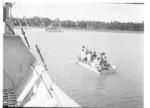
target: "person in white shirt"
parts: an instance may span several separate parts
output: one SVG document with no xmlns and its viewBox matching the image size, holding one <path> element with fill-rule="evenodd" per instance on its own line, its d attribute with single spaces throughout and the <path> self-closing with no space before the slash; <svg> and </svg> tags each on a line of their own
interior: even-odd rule
<svg viewBox="0 0 150 108">
<path fill-rule="evenodd" d="M 102 53 L 103 65 L 105 66 L 107 63 L 107 61 L 105 53 L 104 52 Z"/>
<path fill-rule="evenodd" d="M 85 62 L 86 56 L 86 54 L 84 50 L 82 48 L 81 55 L 81 61 L 84 62 Z"/>
<path fill-rule="evenodd" d="M 87 55 L 87 62 L 90 66 L 91 63 L 91 60 L 92 52 L 89 52 Z"/>
</svg>

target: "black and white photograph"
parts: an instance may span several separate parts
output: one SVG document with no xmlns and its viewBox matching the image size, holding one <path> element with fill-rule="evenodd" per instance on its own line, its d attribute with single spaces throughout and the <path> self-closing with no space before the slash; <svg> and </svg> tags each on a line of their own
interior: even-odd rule
<svg viewBox="0 0 150 108">
<path fill-rule="evenodd" d="M 3 13 L 2 17 L 3 23 L 3 48 L 2 46 L 3 54 L 3 75 L 1 79 L 3 80 L 2 106 L 5 107 L 81 107 L 116 108 L 144 108 L 144 30 L 145 32 L 144 9 L 145 3 L 141 1 L 137 2 L 114 2 L 102 2 L 98 1 L 96 2 L 92 1 L 88 2 L 77 1 L 72 2 L 35 2 L 15 2 L 11 1 L 2 3 L 3 9 Z"/>
</svg>

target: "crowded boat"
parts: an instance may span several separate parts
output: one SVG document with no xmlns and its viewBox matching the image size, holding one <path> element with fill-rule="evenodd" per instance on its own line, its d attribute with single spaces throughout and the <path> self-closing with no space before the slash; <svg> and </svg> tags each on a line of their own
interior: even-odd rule
<svg viewBox="0 0 150 108">
<path fill-rule="evenodd" d="M 78 63 L 79 61 L 81 65 L 82 62 L 82 66 L 84 63 L 84 67 L 86 64 L 86 68 L 88 66 L 90 68 L 95 70 L 96 71 L 101 72 L 105 70 L 112 70 L 112 71 L 116 70 L 116 66 L 112 65 L 109 63 L 108 64 L 107 58 L 105 52 L 103 52 L 97 53 L 99 52 L 89 50 L 88 48 L 83 45 L 82 48 L 81 52 L 78 58 Z"/>
</svg>

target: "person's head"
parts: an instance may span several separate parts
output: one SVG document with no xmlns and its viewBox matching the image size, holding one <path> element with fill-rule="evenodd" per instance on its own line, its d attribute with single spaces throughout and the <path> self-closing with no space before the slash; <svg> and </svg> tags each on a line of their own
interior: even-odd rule
<svg viewBox="0 0 150 108">
<path fill-rule="evenodd" d="M 82 47 L 83 48 L 85 48 L 84 44 Z"/>
</svg>

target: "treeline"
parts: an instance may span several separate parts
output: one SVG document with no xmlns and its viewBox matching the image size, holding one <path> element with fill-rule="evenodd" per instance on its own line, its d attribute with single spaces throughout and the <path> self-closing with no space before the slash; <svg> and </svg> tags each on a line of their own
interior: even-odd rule
<svg viewBox="0 0 150 108">
<path fill-rule="evenodd" d="M 59 18 L 58 18 L 54 20 L 52 20 L 49 18 L 31 17 L 33 18 L 12 18 L 13 22 L 15 26 L 28 26 L 26 25 L 33 27 L 47 27 L 51 25 L 56 26 L 54 27 L 59 26 L 61 26 L 63 28 L 68 28 L 79 29 L 96 30 L 119 30 L 136 31 L 144 31 L 144 22 L 138 23 L 129 22 L 125 23 L 115 21 L 111 22 L 92 21 L 74 21 L 68 20 L 60 21 Z"/>
</svg>

